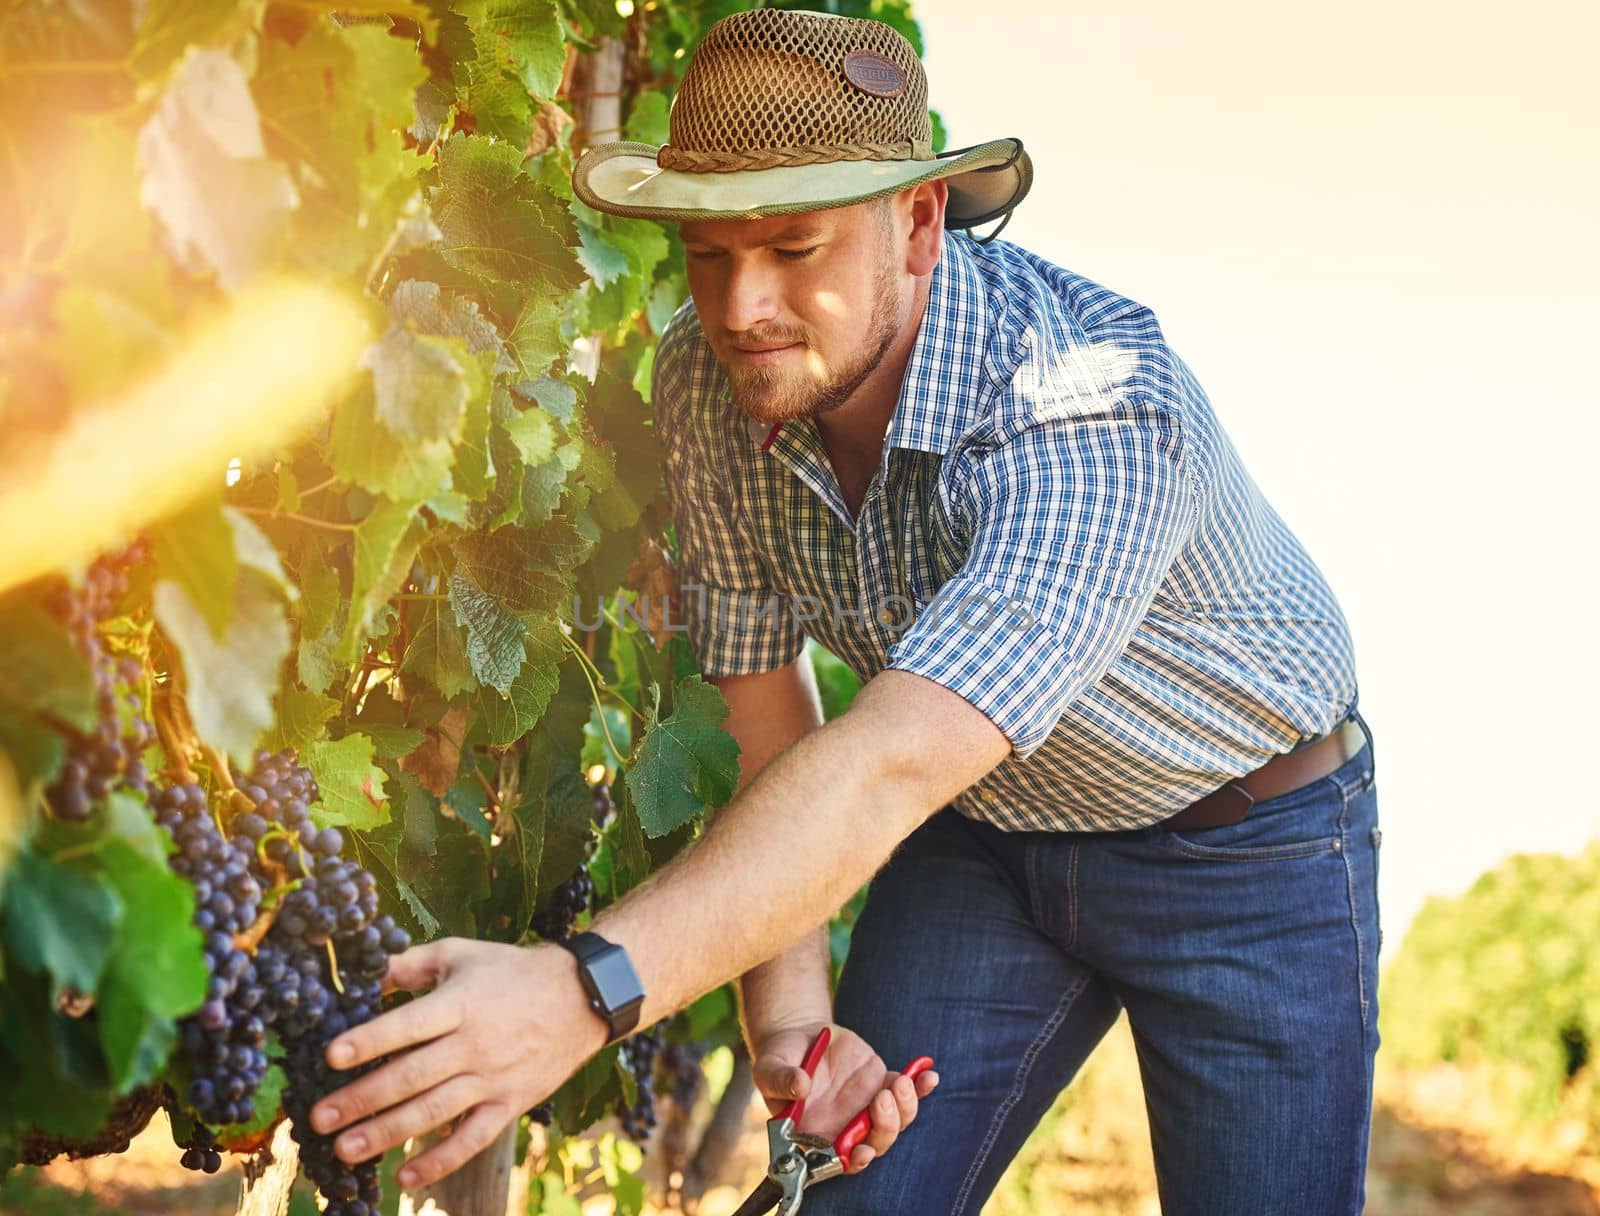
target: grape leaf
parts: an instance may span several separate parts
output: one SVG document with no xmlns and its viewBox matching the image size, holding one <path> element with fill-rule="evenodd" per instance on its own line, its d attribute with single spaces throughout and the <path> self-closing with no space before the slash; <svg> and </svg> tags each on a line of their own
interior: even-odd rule
<svg viewBox="0 0 1600 1216">
<path fill-rule="evenodd" d="M 438 283 L 409 279 L 398 283 L 388 302 L 394 319 L 416 332 L 461 339 L 472 354 L 492 356 L 488 370 L 492 374 L 514 372 L 517 368 L 492 322 L 482 316 L 476 302 L 454 293 L 443 293 Z"/>
<path fill-rule="evenodd" d="M 449 439 L 404 440 L 392 433 L 377 417 L 375 397 L 368 379 L 340 405 L 334 416 L 327 452 L 329 462 L 340 478 L 396 501 L 422 502 L 448 484 L 455 452 Z"/>
<path fill-rule="evenodd" d="M 411 751 L 425 739 L 425 732 L 400 725 L 358 722 L 356 727 L 374 741 L 374 757 L 379 760 L 395 760 Z"/>
<path fill-rule="evenodd" d="M 462 538 L 457 548 L 458 561 L 483 591 L 512 613 L 563 609 L 572 589 L 574 573 L 593 546 L 578 533 L 571 521 L 560 518 L 537 530 L 514 527 L 501 528 L 490 534 L 475 533 Z"/>
<path fill-rule="evenodd" d="M 554 1117 L 562 1129 L 570 1134 L 579 1131 L 608 1113 L 621 1091 L 616 1062 L 618 1048 L 607 1047 L 590 1059 L 552 1095 Z"/>
<path fill-rule="evenodd" d="M 427 604 L 418 621 L 402 663 L 402 673 L 415 673 L 425 680 L 444 697 L 453 698 L 472 688 L 475 682 L 474 672 L 468 656 L 464 632 L 451 613 L 444 611 L 441 603 L 435 601 Z"/>
<path fill-rule="evenodd" d="M 276 722 L 264 745 L 269 750 L 275 752 L 290 748 L 298 749 L 304 747 L 322 735 L 325 724 L 340 711 L 339 701 L 320 692 L 305 690 L 292 681 L 286 683 L 279 692 L 276 707 Z"/>
<path fill-rule="evenodd" d="M 488 496 L 494 486 L 495 467 L 491 456 L 490 439 L 492 412 L 492 397 L 507 395 L 506 388 L 497 385 L 491 393 L 478 393 L 469 401 L 461 437 L 456 446 L 451 476 L 452 484 L 467 501 L 478 502 Z"/>
<path fill-rule="evenodd" d="M 4 927 L 11 954 L 23 967 L 50 975 L 53 994 L 69 986 L 85 994 L 94 993 L 124 914 L 124 905 L 117 893 L 94 876 L 67 865 L 56 864 L 25 849 L 14 861 L 3 893 Z"/>
<path fill-rule="evenodd" d="M 437 798 L 441 798 L 455 782 L 460 771 L 462 751 L 467 732 L 468 710 L 465 705 L 455 705 L 450 708 L 434 726 L 430 727 L 416 748 L 399 760 L 399 769 L 416 779 L 421 786 Z"/>
<path fill-rule="evenodd" d="M 580 268 L 539 198 L 540 189 L 520 171 L 520 152 L 506 144 L 456 133 L 440 147 L 440 186 L 433 192 L 434 218 L 442 233 L 441 253 L 449 264 L 489 279 L 516 284 L 522 293 L 570 290 L 582 281 Z"/>
<path fill-rule="evenodd" d="M 379 499 L 356 529 L 352 577 L 352 603 L 345 635 L 334 655 L 348 662 L 354 661 L 378 615 L 409 571 L 420 537 L 406 539 L 418 505 Z"/>
<path fill-rule="evenodd" d="M 740 748 L 721 726 L 730 709 L 718 689 L 697 676 L 677 680 L 673 690 L 674 713 L 664 720 L 650 722 L 636 760 L 626 771 L 626 782 L 645 832 L 652 837 L 661 837 L 709 809 L 721 806 L 732 797 L 738 784 Z"/>
<path fill-rule="evenodd" d="M 333 659 L 333 650 L 342 635 L 340 611 L 342 603 L 337 573 L 330 567 L 318 548 L 307 547 L 300 558 L 299 573 L 302 595 L 296 669 L 300 681 L 315 691 L 325 691 L 342 674 L 342 666 Z"/>
<path fill-rule="evenodd" d="M 336 826 L 366 831 L 386 823 L 390 818 L 384 785 L 387 775 L 373 763 L 373 741 L 360 732 L 353 732 L 336 741 L 322 740 L 311 743 L 302 751 L 301 761 L 313 773 L 322 796 L 319 804 L 313 808 L 313 817 L 320 827 Z"/>
<path fill-rule="evenodd" d="M 173 846 L 170 837 L 154 821 L 141 798 L 127 791 L 115 791 L 107 797 L 102 828 L 106 837 L 115 839 L 128 850 L 164 868 Z"/>
<path fill-rule="evenodd" d="M 298 599 L 299 589 L 288 579 L 280 556 L 270 540 L 250 518 L 236 508 L 224 507 L 223 513 L 232 528 L 234 552 L 239 566 L 253 570 L 262 576 L 292 602 Z"/>
<path fill-rule="evenodd" d="M 217 498 L 202 498 L 178 514 L 156 524 L 151 530 L 156 566 L 162 576 L 175 582 L 204 617 L 214 638 L 223 638 L 231 617 L 238 564 L 234 531 Z"/>
<path fill-rule="evenodd" d="M 514 612 L 484 590 L 461 565 L 451 575 L 449 587 L 450 602 L 456 619 L 467 630 L 467 655 L 473 671 L 481 682 L 505 694 L 509 691 L 525 659 L 524 638 L 526 627 Z"/>
<path fill-rule="evenodd" d="M 548 460 L 553 453 L 557 437 L 555 424 L 549 416 L 537 408 L 515 413 L 501 424 L 505 432 L 515 445 L 524 463 L 528 465 L 536 465 Z"/>
<path fill-rule="evenodd" d="M 215 41 L 239 8 L 238 0 L 150 0 L 133 11 L 142 13 L 133 47 L 128 54 L 128 69 L 140 79 L 147 81 L 156 79 L 191 45 L 205 45 Z"/>
<path fill-rule="evenodd" d="M 258 113 L 243 71 L 228 54 L 220 50 L 192 49 L 173 75 L 158 107 L 139 132 L 139 157 L 143 175 L 141 197 L 161 221 L 179 260 L 197 270 L 213 270 L 225 289 L 237 288 L 274 258 L 287 232 L 289 215 L 299 198 L 283 164 L 266 157 Z"/>
<path fill-rule="evenodd" d="M 97 713 L 93 674 L 62 626 L 29 598 L 14 594 L 0 599 L 0 742 L 10 742 L 4 723 L 13 718 L 19 725 L 42 713 L 85 731 L 93 730 Z"/>
<path fill-rule="evenodd" d="M 504 695 L 493 689 L 486 689 L 479 694 L 478 703 L 485 717 L 491 746 L 506 746 L 531 730 L 544 713 L 559 684 L 559 667 L 564 653 L 556 618 L 542 614 L 527 619 L 526 660 Z"/>
<path fill-rule="evenodd" d="M 224 637 L 215 639 L 201 613 L 178 584 L 165 578 L 155 584 L 153 601 L 157 623 L 175 646 L 182 660 L 191 717 L 201 738 L 236 759 L 248 758 L 261 737 L 273 724 L 272 702 L 278 683 L 279 668 L 289 648 L 289 633 L 282 605 L 256 575 L 246 573 L 235 586 L 232 618 Z"/>
<path fill-rule="evenodd" d="M 470 390 L 463 363 L 454 350 L 459 341 L 413 332 L 393 324 L 363 357 L 363 366 L 372 370 L 377 418 L 395 435 L 405 440 L 454 440 L 459 434 Z"/>
<path fill-rule="evenodd" d="M 478 0 L 470 6 L 461 5 L 461 10 L 468 15 L 480 46 L 487 46 L 489 54 L 498 62 L 511 68 L 526 89 L 539 97 L 554 97 L 561 81 L 566 59 L 566 44 L 561 23 L 554 0 Z"/>
<path fill-rule="evenodd" d="M 526 376 L 536 376 L 545 371 L 556 358 L 566 352 L 559 333 L 563 304 L 558 296 L 535 292 L 529 294 L 509 334 L 509 342 Z"/>
<path fill-rule="evenodd" d="M 582 240 L 578 259 L 597 287 L 604 287 L 614 282 L 629 271 L 630 262 L 619 241 L 608 240 L 607 235 L 596 228 L 580 222 L 577 229 Z"/>
<path fill-rule="evenodd" d="M 446 821 L 442 826 L 432 857 L 420 858 L 404 849 L 398 854 L 397 864 L 399 875 L 437 918 L 438 924 L 454 936 L 478 937 L 474 907 L 491 892 L 483 844 L 464 825 Z"/>
<path fill-rule="evenodd" d="M 634 100 L 629 112 L 624 134 L 626 140 L 659 145 L 668 142 L 670 100 L 665 93 L 657 91 L 640 92 Z"/>
<path fill-rule="evenodd" d="M 200 931 L 191 923 L 195 909 L 194 888 L 163 864 L 149 860 L 121 840 L 107 840 L 99 855 L 107 876 L 126 907 L 137 909 L 137 916 L 123 918 L 98 996 L 101 1038 L 116 1093 L 151 1079 L 160 1070 L 175 1037 L 172 1020 L 195 1010 L 205 998 L 209 973 L 203 958 Z"/>
<path fill-rule="evenodd" d="M 379 26 L 357 25 L 341 30 L 343 38 L 354 50 L 359 95 L 371 107 L 378 125 L 399 130 L 409 127 L 415 118 L 415 93 L 427 78 L 427 70 L 421 59 L 415 42 L 394 36 L 389 30 Z"/>
</svg>

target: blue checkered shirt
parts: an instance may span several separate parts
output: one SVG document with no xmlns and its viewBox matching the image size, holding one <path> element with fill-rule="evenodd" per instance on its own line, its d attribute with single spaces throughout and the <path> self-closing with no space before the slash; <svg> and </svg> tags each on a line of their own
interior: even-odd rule
<svg viewBox="0 0 1600 1216">
<path fill-rule="evenodd" d="M 1349 627 L 1322 573 L 1252 480 L 1193 373 L 1169 346 L 1152 310 L 1013 245 L 947 234 L 878 468 L 853 518 L 812 419 L 770 429 L 739 411 L 690 302 L 671 320 L 658 349 L 651 384 L 679 547 L 680 613 L 699 666 L 708 677 L 763 672 L 795 660 L 810 635 L 867 680 L 886 668 L 912 672 L 955 692 L 989 717 L 1013 744 L 1013 754 L 952 802 L 960 812 L 1008 830 L 1106 830 L 1146 826 L 1340 722 L 1357 695 Z"/>
</svg>

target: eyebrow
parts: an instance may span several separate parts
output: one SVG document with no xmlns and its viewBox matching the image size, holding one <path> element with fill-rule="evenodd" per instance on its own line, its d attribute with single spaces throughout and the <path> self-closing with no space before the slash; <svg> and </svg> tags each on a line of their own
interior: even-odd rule
<svg viewBox="0 0 1600 1216">
<path fill-rule="evenodd" d="M 815 239 L 825 235 L 825 229 L 814 226 L 793 226 L 765 240 L 754 243 L 756 248 L 766 247 L 781 243 Z M 724 248 L 712 242 L 685 237 L 684 244 L 720 249 Z"/>
</svg>

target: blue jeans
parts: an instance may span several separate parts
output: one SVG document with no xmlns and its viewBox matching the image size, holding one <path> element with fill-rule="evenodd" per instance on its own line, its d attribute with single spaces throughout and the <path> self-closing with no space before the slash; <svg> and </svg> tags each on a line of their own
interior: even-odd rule
<svg viewBox="0 0 1600 1216">
<path fill-rule="evenodd" d="M 1257 805 L 1241 824 L 1177 834 L 1155 828 L 1109 833 L 1005 832 L 944 808 L 907 839 L 872 883 L 836 996 L 836 1019 L 863 1034 L 894 1068 L 923 1053 L 934 1057 L 942 1082 L 886 1156 L 859 1175 L 821 1183 L 805 1194 L 805 1216 L 977 1214 L 1016 1152 L 1124 1008 L 1136 1043 L 1164 1216 L 1345 1216 L 1362 1210 L 1377 1032 L 1377 813 L 1371 735 L 1366 746 L 1329 777 Z"/>
</svg>

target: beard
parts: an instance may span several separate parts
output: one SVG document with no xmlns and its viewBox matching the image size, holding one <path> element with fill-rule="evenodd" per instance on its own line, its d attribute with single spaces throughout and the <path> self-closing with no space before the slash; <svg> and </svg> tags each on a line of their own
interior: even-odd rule
<svg viewBox="0 0 1600 1216">
<path fill-rule="evenodd" d="M 820 368 L 821 360 L 802 333 L 787 334 L 769 330 L 754 339 L 761 344 L 788 341 L 802 343 L 802 349 L 778 365 L 762 367 L 723 366 L 735 401 L 746 414 L 765 424 L 785 423 L 808 417 L 815 418 L 843 405 L 880 364 L 899 333 L 899 308 L 887 259 L 880 261 L 881 270 L 875 282 L 874 301 L 864 342 L 847 362 L 835 369 Z"/>
</svg>

